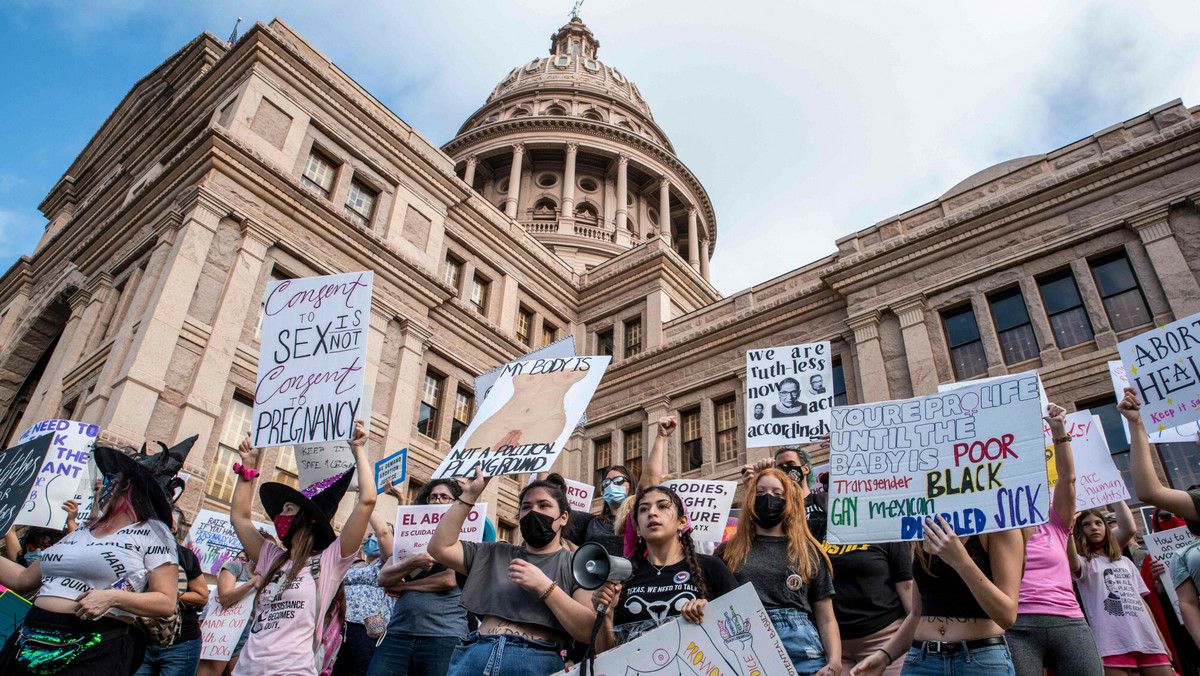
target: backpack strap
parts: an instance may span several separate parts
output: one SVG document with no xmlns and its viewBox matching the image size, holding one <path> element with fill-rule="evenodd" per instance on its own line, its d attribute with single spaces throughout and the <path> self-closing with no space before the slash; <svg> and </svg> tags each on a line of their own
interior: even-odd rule
<svg viewBox="0 0 1200 676">
<path fill-rule="evenodd" d="M 321 599 L 321 594 L 319 584 L 320 571 L 321 567 L 320 560 L 320 553 L 309 559 L 308 566 L 313 579 L 314 588 L 316 596 L 316 629 L 313 640 L 314 661 L 317 659 L 319 647 L 323 636 L 325 613 L 322 606 Z M 322 665 L 317 664 L 316 666 L 319 674 Z"/>
</svg>

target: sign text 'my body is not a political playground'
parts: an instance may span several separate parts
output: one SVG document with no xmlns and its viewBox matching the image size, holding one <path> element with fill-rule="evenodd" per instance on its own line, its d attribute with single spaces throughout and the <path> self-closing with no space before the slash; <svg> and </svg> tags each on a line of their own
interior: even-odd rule
<svg viewBox="0 0 1200 676">
<path fill-rule="evenodd" d="M 829 542 L 838 544 L 869 543 L 923 539 L 925 516 L 943 515 L 960 535 L 1005 530 L 1045 522 L 1049 501 L 1037 378 L 1027 374 L 938 394 L 897 401 L 882 402 L 834 409 L 831 439 L 829 519 Z"/>
</svg>

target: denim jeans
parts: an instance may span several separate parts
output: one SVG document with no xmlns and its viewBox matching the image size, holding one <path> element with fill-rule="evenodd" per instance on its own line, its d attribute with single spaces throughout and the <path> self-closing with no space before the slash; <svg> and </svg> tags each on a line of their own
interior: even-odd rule
<svg viewBox="0 0 1200 676">
<path fill-rule="evenodd" d="M 945 654 L 936 654 L 926 653 L 915 647 L 910 649 L 904 661 L 902 676 L 993 676 L 1004 675 L 1011 676 L 1015 674 L 1013 663 L 1007 645 L 995 645 Z"/>
<path fill-rule="evenodd" d="M 802 676 L 815 673 L 825 666 L 827 661 L 818 631 L 807 613 L 793 608 L 775 608 L 767 611 L 781 642 L 798 673 Z"/>
<path fill-rule="evenodd" d="M 482 635 L 477 632 L 470 632 L 453 651 L 448 676 L 546 676 L 563 670 L 565 665 L 558 646 L 549 642 L 528 639 L 511 634 L 499 635 Z"/>
<path fill-rule="evenodd" d="M 195 676 L 200 658 L 202 640 L 198 638 L 167 647 L 151 646 L 146 647 L 143 663 L 134 676 Z"/>
<path fill-rule="evenodd" d="M 438 637 L 421 637 L 396 633 L 389 631 L 376 649 L 367 676 L 445 676 L 449 668 L 452 654 L 461 639 L 450 636 Z"/>
</svg>

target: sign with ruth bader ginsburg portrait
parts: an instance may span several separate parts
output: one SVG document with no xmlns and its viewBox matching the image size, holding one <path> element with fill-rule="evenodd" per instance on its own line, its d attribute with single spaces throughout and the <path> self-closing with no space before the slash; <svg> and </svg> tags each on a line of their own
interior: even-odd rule
<svg viewBox="0 0 1200 676">
<path fill-rule="evenodd" d="M 746 350 L 746 420 L 747 424 L 746 447 L 753 448 L 816 442 L 829 431 L 830 412 L 833 407 L 833 377 L 830 342 L 826 341 L 800 345 Z"/>
</svg>

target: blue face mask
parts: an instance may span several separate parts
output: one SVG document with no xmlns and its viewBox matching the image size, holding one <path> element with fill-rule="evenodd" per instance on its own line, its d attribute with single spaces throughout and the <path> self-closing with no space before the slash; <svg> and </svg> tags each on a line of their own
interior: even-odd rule
<svg viewBox="0 0 1200 676">
<path fill-rule="evenodd" d="M 362 547 L 364 555 L 371 557 L 378 556 L 380 552 L 379 546 L 377 538 L 373 537 L 367 538 Z"/>
<path fill-rule="evenodd" d="M 603 500 L 608 504 L 610 508 L 615 509 L 619 507 L 627 497 L 627 490 L 625 486 L 620 486 L 611 484 L 604 489 L 602 496 Z"/>
<path fill-rule="evenodd" d="M 41 549 L 32 549 L 24 552 L 24 556 L 27 566 L 30 566 L 41 559 L 43 553 Z"/>
</svg>

